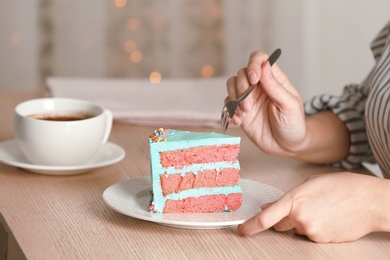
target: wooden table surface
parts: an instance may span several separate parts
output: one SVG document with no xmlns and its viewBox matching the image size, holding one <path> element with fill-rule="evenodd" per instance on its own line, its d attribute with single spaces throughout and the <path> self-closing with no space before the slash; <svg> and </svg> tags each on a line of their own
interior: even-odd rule
<svg viewBox="0 0 390 260">
<path fill-rule="evenodd" d="M 105 189 L 118 182 L 144 176 L 150 176 L 149 164 L 148 135 L 158 127 L 128 125 L 115 123 L 109 140 L 123 147 L 126 152 L 125 158 L 117 164 L 94 170 L 88 173 L 70 176 L 50 176 L 32 173 L 0 163 L 0 219 L 3 226 L 0 241 L 0 253 L 7 254 L 10 259 L 19 257 L 31 259 L 347 259 L 390 259 L 390 234 L 384 233 L 371 234 L 355 242 L 335 244 L 316 244 L 304 237 L 295 235 L 291 232 L 278 233 L 271 229 L 251 237 L 239 237 L 235 228 L 203 230 L 193 230 L 168 227 L 122 215 L 106 206 L 101 197 Z M 242 177 L 271 185 L 285 192 L 305 180 L 309 175 L 330 173 L 340 170 L 324 166 L 312 165 L 292 160 L 273 157 L 261 153 L 244 135 L 239 128 L 229 130 L 229 134 L 242 136 L 241 149 L 239 157 Z M 0 95 L 0 143 L 13 138 L 13 111 L 16 104 L 28 99 L 40 97 L 42 93 L 12 92 L 2 91 Z M 203 131 L 221 131 L 217 129 L 184 126 L 177 129 Z"/>
</svg>

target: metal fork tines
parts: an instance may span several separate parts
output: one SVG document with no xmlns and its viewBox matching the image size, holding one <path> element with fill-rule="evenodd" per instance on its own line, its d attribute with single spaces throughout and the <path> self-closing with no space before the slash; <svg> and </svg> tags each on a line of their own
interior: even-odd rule
<svg viewBox="0 0 390 260">
<path fill-rule="evenodd" d="M 226 133 L 227 128 L 228 128 L 230 121 L 234 114 L 239 104 L 251 93 L 255 86 L 256 85 L 251 85 L 241 97 L 236 100 L 231 100 L 226 102 L 222 110 L 221 117 L 221 126 L 224 134 L 225 133 Z M 276 49 L 271 55 L 268 59 L 269 62 L 271 66 L 274 64 L 279 57 L 281 53 L 281 49 Z"/>
</svg>

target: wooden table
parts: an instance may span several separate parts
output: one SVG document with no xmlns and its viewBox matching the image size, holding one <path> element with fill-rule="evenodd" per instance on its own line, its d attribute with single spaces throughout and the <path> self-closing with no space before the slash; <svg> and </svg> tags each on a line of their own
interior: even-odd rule
<svg viewBox="0 0 390 260">
<path fill-rule="evenodd" d="M 249 237 L 238 236 L 235 228 L 204 230 L 189 230 L 168 227 L 132 218 L 116 212 L 105 205 L 102 198 L 102 194 L 106 188 L 118 182 L 144 176 L 150 176 L 147 136 L 157 127 L 114 124 L 110 141 L 122 146 L 126 152 L 126 157 L 117 164 L 95 170 L 85 174 L 69 176 L 48 176 L 32 173 L 0 163 L 0 219 L 3 226 L 0 230 L 0 246 L 1 260 L 7 252 L 9 259 L 27 258 L 32 259 L 251 259 L 330 259 L 379 259 L 390 258 L 390 234 L 384 233 L 371 234 L 355 242 L 335 244 L 316 244 L 303 237 L 295 235 L 291 232 L 279 233 L 271 230 Z M 307 164 L 292 160 L 273 157 L 263 154 L 245 137 L 240 129 L 231 129 L 230 134 L 242 136 L 240 158 L 242 177 L 271 185 L 285 191 L 300 183 L 312 174 L 323 174 L 337 171 L 338 169 Z M 0 93 L 0 142 L 14 138 L 13 129 L 13 109 L 19 102 L 41 96 L 41 93 L 4 92 Z M 179 127 L 179 129 L 219 131 L 218 129 Z"/>
</svg>

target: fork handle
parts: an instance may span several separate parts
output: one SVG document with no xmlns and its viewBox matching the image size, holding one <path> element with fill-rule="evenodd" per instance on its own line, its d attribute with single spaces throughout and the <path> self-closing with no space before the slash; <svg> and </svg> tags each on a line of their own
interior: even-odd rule
<svg viewBox="0 0 390 260">
<path fill-rule="evenodd" d="M 237 102 L 240 102 L 244 99 L 251 93 L 255 86 L 256 85 L 250 85 L 250 86 L 242 96 L 238 99 L 237 98 Z"/>
</svg>

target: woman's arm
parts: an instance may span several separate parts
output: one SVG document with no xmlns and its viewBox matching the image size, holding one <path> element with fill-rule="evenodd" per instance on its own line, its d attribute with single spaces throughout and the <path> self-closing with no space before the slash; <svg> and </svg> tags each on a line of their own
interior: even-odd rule
<svg viewBox="0 0 390 260">
<path fill-rule="evenodd" d="M 350 137 L 348 129 L 336 114 L 329 110 L 325 110 L 306 118 L 306 125 L 307 133 L 302 145 L 291 157 L 304 161 L 314 163 L 333 163 L 338 162 L 345 158 L 349 151 Z"/>
<path fill-rule="evenodd" d="M 324 243 L 331 242 L 344 242 L 356 240 L 365 235 L 372 232 L 390 232 L 390 180 L 364 175 L 344 172 L 314 176 L 288 192 L 279 200 L 260 207 L 264 210 L 238 227 L 238 234 L 246 236 L 252 235 L 272 227 L 277 231 L 294 230 L 296 234 L 304 235 L 316 242 Z"/>
</svg>

